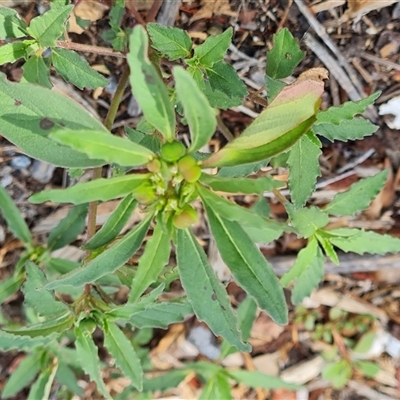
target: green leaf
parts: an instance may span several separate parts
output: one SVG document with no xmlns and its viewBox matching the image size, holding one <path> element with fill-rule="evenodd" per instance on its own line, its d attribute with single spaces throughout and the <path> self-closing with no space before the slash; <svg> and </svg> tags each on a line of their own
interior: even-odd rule
<svg viewBox="0 0 400 400">
<path fill-rule="evenodd" d="M 213 190 L 231 193 L 256 194 L 261 194 L 267 191 L 271 191 L 276 188 L 280 188 L 285 185 L 283 182 L 275 180 L 271 177 L 268 176 L 255 179 L 247 178 L 226 178 L 219 176 L 211 175 L 203 173 L 198 181 L 211 187 Z"/>
<path fill-rule="evenodd" d="M 76 339 L 75 344 L 81 366 L 86 374 L 88 374 L 91 380 L 95 382 L 100 393 L 108 400 L 112 400 L 112 398 L 108 392 L 103 381 L 101 376 L 100 365 L 100 360 L 98 354 L 98 350 L 92 339 L 91 334 L 87 331 L 83 331 L 77 326 L 74 331 Z"/>
<path fill-rule="evenodd" d="M 181 58 L 187 58 L 190 54 L 192 46 L 192 42 L 187 32 L 184 30 L 174 27 L 168 27 L 153 23 L 148 23 L 146 27 L 150 36 L 153 47 L 172 61 Z"/>
<path fill-rule="evenodd" d="M 253 173 L 258 172 L 262 168 L 268 165 L 269 160 L 264 160 L 242 165 L 234 166 L 229 166 L 220 168 L 217 174 L 220 177 L 245 177 Z"/>
<path fill-rule="evenodd" d="M 148 37 L 144 27 L 138 26 L 133 29 L 130 39 L 130 51 L 127 58 L 131 71 L 131 83 L 132 91 L 136 99 L 140 106 L 147 121 L 163 134 L 167 141 L 172 141 L 175 136 L 175 114 L 173 105 L 169 98 L 167 89 L 152 63 L 149 60 L 147 55 L 148 47 Z"/>
<path fill-rule="evenodd" d="M 190 230 L 179 229 L 177 232 L 177 240 L 176 244 L 177 256 L 177 261 L 182 284 L 194 311 L 200 320 L 206 322 L 215 335 L 223 336 L 230 344 L 236 347 L 241 351 L 250 351 L 250 346 L 243 343 L 240 332 L 237 327 L 237 322 L 236 317 L 231 307 L 225 288 L 216 276 L 203 250 Z"/>
<path fill-rule="evenodd" d="M 286 201 L 285 206 L 291 220 L 293 226 L 296 230 L 299 236 L 307 238 L 311 237 L 318 229 L 324 227 L 329 223 L 329 219 L 328 215 L 317 207 L 313 206 L 297 210 L 295 208 L 291 203 L 287 202 Z"/>
<path fill-rule="evenodd" d="M 94 89 L 106 86 L 108 83 L 107 79 L 91 68 L 87 61 L 80 56 L 74 51 L 61 48 L 52 48 L 52 62 L 55 69 L 66 81 L 71 83 L 81 89 L 85 88 L 90 88 Z"/>
<path fill-rule="evenodd" d="M 287 162 L 289 167 L 289 178 L 288 182 L 292 201 L 296 208 L 303 207 L 315 189 L 316 181 L 318 176 L 321 176 L 321 172 L 319 166 L 319 157 L 322 153 L 320 148 L 322 145 L 321 143 L 317 144 L 312 140 L 315 139 L 318 143 L 319 141 L 312 132 L 309 133 L 301 137 L 290 151 L 289 157 Z"/>
<path fill-rule="evenodd" d="M 115 210 L 111 214 L 105 223 L 101 228 L 84 246 L 85 249 L 92 250 L 96 249 L 103 246 L 107 244 L 116 238 L 129 219 L 132 214 L 138 203 L 131 194 L 128 194 L 119 204 Z"/>
<path fill-rule="evenodd" d="M 26 26 L 25 22 L 21 20 L 17 12 L 10 8 L 4 7 L 0 7 L 0 40 L 23 37 L 27 35 Z"/>
<path fill-rule="evenodd" d="M 51 9 L 40 16 L 38 16 L 31 20 L 30 26 L 25 30 L 34 38 L 38 41 L 41 47 L 54 47 L 58 38 L 62 35 L 64 29 L 64 25 L 74 6 L 69 6 L 60 7 L 55 9 Z"/>
<path fill-rule="evenodd" d="M 173 73 L 175 80 L 175 86 L 177 97 L 183 108 L 185 118 L 189 125 L 191 138 L 191 145 L 189 148 L 189 152 L 193 152 L 198 150 L 205 145 L 206 145 L 214 133 L 217 125 L 215 110 L 210 105 L 207 99 L 189 73 L 182 68 L 178 67 L 173 68 Z"/>
<path fill-rule="evenodd" d="M 368 106 L 372 105 L 379 96 L 380 96 L 381 92 L 376 92 L 368 97 L 357 101 L 349 101 L 339 106 L 333 106 L 324 111 L 318 112 L 316 126 L 322 123 L 328 123 L 338 125 L 344 120 L 353 120 L 356 115 L 364 113 Z"/>
<path fill-rule="evenodd" d="M 164 232 L 161 225 L 157 224 L 154 229 L 152 237 L 148 240 L 143 254 L 140 258 L 138 267 L 133 280 L 128 302 L 132 303 L 136 302 L 143 293 L 150 285 L 156 281 L 164 266 L 168 264 L 171 250 L 170 239 L 169 234 Z"/>
<path fill-rule="evenodd" d="M 229 64 L 223 61 L 219 61 L 211 67 L 206 70 L 210 85 L 212 89 L 223 93 L 232 98 L 239 97 L 237 98 L 242 98 L 248 94 L 247 89 L 245 85 L 242 81 L 237 74 L 236 70 Z"/>
<path fill-rule="evenodd" d="M 373 199 L 377 196 L 384 186 L 388 177 L 388 170 L 384 170 L 374 176 L 363 179 L 351 185 L 346 191 L 337 194 L 330 204 L 324 207 L 324 211 L 335 216 L 352 216 L 368 207 Z"/>
<path fill-rule="evenodd" d="M 245 342 L 249 339 L 251 331 L 256 315 L 257 309 L 257 305 L 251 296 L 247 295 L 245 299 L 241 302 L 237 310 L 238 319 L 239 327 L 242 332 L 242 337 Z M 228 342 L 224 340 L 221 346 L 221 354 L 219 358 L 223 359 L 230 354 L 237 352 L 236 348 L 232 347 Z"/>
<path fill-rule="evenodd" d="M 47 240 L 48 249 L 51 249 L 53 251 L 63 247 L 69 244 L 75 240 L 79 234 L 83 232 L 86 226 L 85 220 L 88 212 L 88 204 L 82 204 L 76 206 L 72 208 L 66 217 L 51 231 L 49 236 Z"/>
<path fill-rule="evenodd" d="M 356 118 L 349 120 L 343 120 L 339 125 L 327 123 L 318 123 L 313 126 L 313 132 L 324 137 L 332 142 L 337 140 L 346 142 L 349 140 L 355 140 L 364 138 L 366 136 L 370 136 L 378 130 L 378 126 L 374 125 L 368 120 L 361 118 Z"/>
<path fill-rule="evenodd" d="M 58 368 L 58 364 L 55 360 L 52 365 L 48 366 L 45 370 L 41 372 L 37 380 L 31 387 L 27 400 L 34 400 L 41 399 L 45 400 L 50 398 L 51 391 L 53 383 Z"/>
<path fill-rule="evenodd" d="M 104 345 L 113 357 L 116 365 L 122 372 L 124 376 L 130 379 L 132 385 L 141 391 L 143 387 L 143 370 L 139 359 L 131 343 L 117 325 L 110 321 L 104 320 Z"/>
<path fill-rule="evenodd" d="M 318 230 L 315 234 L 315 235 L 323 249 L 325 253 L 331 260 L 334 264 L 339 265 L 340 261 L 337 254 L 332 245 L 330 241 L 330 237 L 325 234 L 326 231 L 322 230 Z"/>
<path fill-rule="evenodd" d="M 203 81 L 203 85 L 198 87 L 201 87 L 209 102 L 212 107 L 215 108 L 226 110 L 229 108 L 237 106 L 242 105 L 242 97 L 231 97 L 227 94 L 222 92 L 218 90 L 214 90 L 211 86 L 208 80 L 207 81 Z M 201 75 L 201 79 L 204 80 L 203 75 Z"/>
<path fill-rule="evenodd" d="M 315 120 L 315 113 L 319 106 L 324 89 L 323 80 L 303 79 L 285 87 L 269 105 L 250 125 L 240 136 L 229 143 L 222 149 L 203 162 L 203 167 L 224 166 L 249 163 L 269 158 L 291 147 L 311 126 Z"/>
<path fill-rule="evenodd" d="M 209 36 L 204 42 L 204 43 L 198 46 L 194 50 L 194 56 L 192 59 L 185 61 L 190 65 L 199 65 L 203 67 L 211 67 L 218 61 L 222 60 L 231 42 L 233 30 L 230 28 L 221 34 L 214 36 Z"/>
<path fill-rule="evenodd" d="M 146 148 L 126 139 L 101 131 L 60 130 L 51 134 L 50 137 L 60 143 L 72 147 L 73 149 L 87 154 L 89 158 L 102 159 L 109 163 L 113 162 L 122 166 L 136 166 L 145 164 L 154 157 L 154 153 Z"/>
<path fill-rule="evenodd" d="M 22 67 L 24 72 L 22 77 L 21 82 L 27 82 L 35 84 L 39 84 L 39 85 L 50 89 L 52 88 L 52 84 L 50 80 L 50 69 L 49 67 L 41 56 L 34 54 L 28 60 Z"/>
<path fill-rule="evenodd" d="M 21 286 L 24 280 L 24 274 L 19 273 L 15 273 L 14 275 L 0 282 L 0 303 L 2 303 L 8 298 L 14 294 Z"/>
<path fill-rule="evenodd" d="M 310 266 L 317 255 L 318 244 L 317 240 L 313 236 L 308 242 L 307 246 L 300 251 L 297 256 L 294 264 L 292 268 L 281 277 L 280 281 L 283 287 L 288 287 L 290 283 L 298 278 Z"/>
<path fill-rule="evenodd" d="M 79 386 L 77 377 L 73 371 L 65 363 L 59 363 L 55 378 L 61 386 L 65 386 L 67 390 L 75 394 L 80 398 L 84 398 L 84 393 L 83 389 Z M 65 362 L 64 360 L 61 361 Z"/>
<path fill-rule="evenodd" d="M 18 366 L 12 373 L 10 377 L 6 383 L 1 394 L 2 399 L 10 397 L 14 395 L 20 391 L 30 383 L 36 376 L 40 369 L 40 360 L 42 356 L 42 352 L 35 352 L 24 357 L 22 361 L 18 365 Z"/>
<path fill-rule="evenodd" d="M 352 350 L 353 353 L 358 354 L 364 354 L 368 352 L 371 348 L 373 344 L 377 337 L 377 336 L 376 332 L 372 331 L 370 331 L 363 335 L 357 342 L 355 346 Z"/>
<path fill-rule="evenodd" d="M 4 329 L 4 331 L 13 335 L 20 336 L 27 336 L 31 338 L 44 337 L 57 333 L 59 337 L 59 335 L 70 329 L 74 321 L 74 316 L 69 312 L 53 319 L 16 330 L 8 329 Z"/>
<path fill-rule="evenodd" d="M 160 375 L 154 378 L 149 379 L 145 379 L 143 383 L 143 392 L 165 391 L 170 388 L 176 388 L 184 378 L 188 375 L 189 371 L 185 369 L 176 369 L 169 372 Z"/>
<path fill-rule="evenodd" d="M 267 99 L 269 103 L 273 101 L 274 99 L 279 93 L 286 85 L 285 83 L 278 80 L 276 80 L 267 75 L 265 77 L 265 82 L 267 94 Z"/>
<path fill-rule="evenodd" d="M 22 217 L 19 210 L 10 196 L 2 185 L 0 185 L 0 208 L 2 215 L 6 222 L 8 227 L 15 237 L 19 239 L 24 243 L 29 246 L 32 244 L 32 237 L 29 229 L 25 221 Z"/>
<path fill-rule="evenodd" d="M 55 300 L 54 295 L 45 289 L 38 289 L 46 283 L 46 279 L 44 273 L 32 262 L 28 261 L 26 265 L 26 281 L 22 289 L 24 293 L 25 303 L 37 311 L 39 315 L 50 318 L 58 316 L 61 314 L 65 315 L 69 308 L 62 302 Z"/>
<path fill-rule="evenodd" d="M 220 399 L 229 400 L 233 399 L 231 392 L 231 386 L 228 380 L 230 378 L 226 374 L 218 373 L 209 380 L 208 380 L 198 400 L 211 400 Z"/>
<path fill-rule="evenodd" d="M 68 147 L 60 145 L 47 137 L 53 129 L 65 128 L 75 130 L 98 130 L 107 132 L 103 125 L 98 121 L 81 106 L 65 96 L 33 84 L 21 83 L 12 83 L 7 81 L 4 74 L 0 74 L 0 107 L 2 111 L 1 134 L 8 140 L 20 148 L 30 157 L 51 163 L 57 166 L 66 167 L 85 168 L 98 166 L 106 164 L 101 160 L 90 160 L 87 156 Z M 38 99 L 46 99 L 46 101 L 38 101 Z"/>
<path fill-rule="evenodd" d="M 119 241 L 91 261 L 85 266 L 60 277 L 60 278 L 51 282 L 44 286 L 48 290 L 56 288 L 61 285 L 80 286 L 90 282 L 94 282 L 98 279 L 110 273 L 114 272 L 126 263 L 139 248 L 150 225 L 153 216 L 150 212 L 140 223 Z"/>
<path fill-rule="evenodd" d="M 376 363 L 368 361 L 357 361 L 354 363 L 354 367 L 360 371 L 363 375 L 370 378 L 374 378 L 375 376 L 381 369 Z"/>
<path fill-rule="evenodd" d="M 59 202 L 67 202 L 75 204 L 82 204 L 97 200 L 105 201 L 127 195 L 133 192 L 141 185 L 148 180 L 149 174 L 132 174 L 108 179 L 102 178 L 87 182 L 79 183 L 71 187 L 64 189 L 49 190 L 37 193 L 30 197 L 29 201 L 35 204 L 41 203 L 46 201 Z"/>
<path fill-rule="evenodd" d="M 231 271 L 237 283 L 250 295 L 255 299 L 259 307 L 268 313 L 275 322 L 282 325 L 287 324 L 287 313 L 286 302 L 282 288 L 272 268 L 265 258 L 246 233 L 237 222 L 228 221 L 217 214 L 213 212 L 212 208 L 205 202 L 205 206 L 211 230 L 222 258 Z"/>
<path fill-rule="evenodd" d="M 155 303 L 151 304 L 143 310 L 133 313 L 129 320 L 135 327 L 141 329 L 149 327 L 156 328 L 167 329 L 172 323 L 183 322 L 186 316 L 193 313 L 192 308 L 188 302 L 182 304 L 170 302 L 162 302 L 160 303 Z"/>
<path fill-rule="evenodd" d="M 331 382 L 333 387 L 336 389 L 342 389 L 351 378 L 352 370 L 350 363 L 344 359 L 337 362 L 329 364 L 325 367 L 322 372 L 322 378 Z"/>
<path fill-rule="evenodd" d="M 282 224 L 273 220 L 261 217 L 251 209 L 247 209 L 236 204 L 222 197 L 207 189 L 201 185 L 196 185 L 203 203 L 207 203 L 212 210 L 217 214 L 230 221 L 234 221 L 238 222 L 251 238 L 257 240 L 252 240 L 261 243 L 268 243 L 280 237 L 283 232 L 287 230 L 290 231 L 286 224 Z"/>
<path fill-rule="evenodd" d="M 25 57 L 26 55 L 26 49 L 27 45 L 23 42 L 14 42 L 16 43 L 11 43 L 5 44 L 0 47 L 0 65 L 2 65 L 6 63 L 13 63 L 19 59 Z"/>
<path fill-rule="evenodd" d="M 300 62 L 306 54 L 303 50 L 302 52 L 296 40 L 287 28 L 283 28 L 279 33 L 273 36 L 273 46 L 271 50 L 267 52 L 267 61 L 266 72 L 269 77 L 276 79 L 281 79 L 292 75 L 295 68 Z"/>
<path fill-rule="evenodd" d="M 373 254 L 378 254 L 382 255 L 386 253 L 395 253 L 399 252 L 400 246 L 400 239 L 389 235 L 382 235 L 374 232 L 355 229 L 352 230 L 359 233 L 352 236 L 344 238 L 340 237 L 332 237 L 330 240 L 333 245 L 346 252 L 353 252 L 361 255 L 366 253 Z"/>
<path fill-rule="evenodd" d="M 302 271 L 300 276 L 296 279 L 294 287 L 292 293 L 292 297 L 291 297 L 293 304 L 299 304 L 304 298 L 309 296 L 314 289 L 316 288 L 323 278 L 324 274 L 324 257 L 321 249 L 317 246 L 316 254 L 311 263 L 307 265 L 305 269 Z"/>
<path fill-rule="evenodd" d="M 244 384 L 252 388 L 275 389 L 282 388 L 295 391 L 295 390 L 299 390 L 302 386 L 295 384 L 286 382 L 279 378 L 274 376 L 268 375 L 258 371 L 235 370 L 227 369 L 226 372 L 230 377 L 236 381 Z"/>
<path fill-rule="evenodd" d="M 0 349 L 3 351 L 15 350 L 26 351 L 31 351 L 37 347 L 41 346 L 45 346 L 52 342 L 57 335 L 58 334 L 53 334 L 47 337 L 38 337 L 32 338 L 28 336 L 17 336 L 4 331 L 5 330 L 0 330 Z"/>
</svg>

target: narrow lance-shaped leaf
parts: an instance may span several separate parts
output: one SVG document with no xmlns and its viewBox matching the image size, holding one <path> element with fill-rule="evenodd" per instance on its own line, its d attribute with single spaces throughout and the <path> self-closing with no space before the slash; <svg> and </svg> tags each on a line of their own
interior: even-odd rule
<svg viewBox="0 0 400 400">
<path fill-rule="evenodd" d="M 119 204 L 109 217 L 105 223 L 99 231 L 85 244 L 84 248 L 90 250 L 96 249 L 110 242 L 116 238 L 131 216 L 138 203 L 137 202 L 132 195 L 127 195 Z"/>
<path fill-rule="evenodd" d="M 0 185 L 0 209 L 2 213 L 4 219 L 6 220 L 8 227 L 15 237 L 19 239 L 27 245 L 30 246 L 32 242 L 32 237 L 29 229 L 25 221 L 22 217 L 19 210 L 10 196 L 2 185 Z"/>
<path fill-rule="evenodd" d="M 20 148 L 29 156 L 62 167 L 85 168 L 98 166 L 106 164 L 103 160 L 90 160 L 87 156 L 68 147 L 62 146 L 47 137 L 50 132 L 62 128 L 76 130 L 98 130 L 107 132 L 104 126 L 82 107 L 70 99 L 58 93 L 36 85 L 24 83 L 14 83 L 7 81 L 4 74 L 0 74 L 0 107 L 2 115 L 1 128 L 1 135 Z M 38 101 L 38 99 L 46 99 L 46 101 Z"/>
<path fill-rule="evenodd" d="M 4 330 L 0 330 L 0 349 L 3 351 L 15 350 L 26 351 L 31 351 L 36 348 L 40 346 L 45 346 L 50 344 L 59 334 L 53 334 L 47 337 L 38 337 L 32 338 L 28 336 L 17 336 L 10 333 L 5 332 Z"/>
<path fill-rule="evenodd" d="M 130 52 L 128 55 L 128 61 L 131 71 L 131 83 L 132 91 L 144 114 L 148 122 L 163 134 L 167 141 L 173 141 L 175 134 L 175 114 L 173 106 L 168 95 L 167 89 L 147 55 L 148 47 L 148 39 L 147 34 L 143 27 L 137 26 L 133 31 L 130 40 Z"/>
<path fill-rule="evenodd" d="M 282 325 L 287 323 L 287 310 L 286 303 L 282 288 L 272 268 L 265 258 L 238 223 L 233 221 L 228 221 L 213 211 L 213 203 L 205 203 L 208 220 L 219 251 L 222 258 L 229 268 L 238 284 L 251 296 L 255 299 L 260 308 L 267 312 L 275 322 Z"/>
<path fill-rule="evenodd" d="M 54 47 L 57 39 L 62 35 L 64 29 L 64 25 L 74 6 L 67 6 L 51 9 L 43 14 L 32 19 L 28 28 L 27 31 L 31 36 L 37 40 L 42 47 Z"/>
<path fill-rule="evenodd" d="M 307 71 L 310 75 L 303 75 L 294 83 L 285 87 L 268 106 L 241 135 L 202 163 L 204 167 L 222 166 L 253 162 L 268 158 L 290 148 L 311 126 L 315 120 L 315 114 L 318 109 L 324 89 L 323 79 L 327 76 L 324 68 Z"/>
<path fill-rule="evenodd" d="M 178 67 L 174 67 L 173 73 L 175 80 L 175 85 L 177 97 L 183 108 L 185 118 L 189 125 L 191 137 L 191 144 L 189 148 L 189 152 L 193 152 L 198 150 L 205 145 L 206 145 L 214 133 L 217 125 L 215 110 L 210 105 L 207 99 L 189 73 L 182 68 Z"/>
<path fill-rule="evenodd" d="M 0 6 L 0 40 L 3 40 L 13 38 L 19 38 L 27 35 L 26 26 L 25 22 L 21 20 L 21 19 L 16 11 L 10 8 Z"/>
<path fill-rule="evenodd" d="M 3 399 L 5 399 L 14 395 L 17 393 L 30 383 L 35 377 L 40 369 L 40 360 L 42 356 L 42 352 L 37 352 L 37 351 L 24 357 L 22 361 L 19 363 L 17 368 L 15 369 L 6 383 L 3 390 L 1 394 Z"/>
<path fill-rule="evenodd" d="M 38 288 L 42 287 L 46 282 L 44 273 L 32 262 L 28 261 L 26 265 L 26 281 L 22 289 L 25 296 L 25 303 L 37 311 L 39 315 L 51 318 L 68 312 L 68 307 L 63 303 L 55 299 L 53 294 L 47 290 Z"/>
<path fill-rule="evenodd" d="M 290 154 L 287 163 L 289 167 L 289 180 L 288 180 L 292 202 L 297 209 L 305 205 L 315 188 L 317 177 L 321 175 L 319 164 L 319 157 L 322 152 L 321 149 L 322 145 L 317 137 L 312 132 L 308 132 L 307 134 L 302 136 L 296 143 L 290 151 Z"/>
<path fill-rule="evenodd" d="M 232 309 L 224 286 L 218 279 L 211 267 L 203 250 L 190 230 L 179 229 L 177 232 L 177 261 L 182 284 L 196 314 L 201 321 L 205 321 L 210 328 L 215 334 L 223 337 L 232 345 L 236 347 L 241 351 L 250 351 L 250 346 L 243 343 L 240 333 L 237 326 L 237 319 Z"/>
<path fill-rule="evenodd" d="M 278 188 L 285 186 L 284 182 L 275 180 L 271 177 L 261 177 L 256 179 L 246 178 L 234 178 L 236 179 L 222 177 L 203 173 L 200 178 L 199 181 L 211 187 L 213 190 L 231 193 L 256 194 L 260 194 Z"/>
<path fill-rule="evenodd" d="M 106 86 L 108 82 L 104 77 L 90 67 L 86 60 L 80 57 L 76 52 L 61 48 L 53 48 L 52 53 L 52 62 L 55 69 L 66 81 L 71 83 L 81 89 L 85 88 L 90 88 L 94 89 Z"/>
<path fill-rule="evenodd" d="M 87 182 L 77 184 L 66 189 L 59 189 L 44 191 L 33 195 L 28 199 L 33 203 L 41 203 L 46 201 L 59 202 L 67 202 L 75 204 L 79 204 L 86 203 L 97 200 L 106 201 L 115 198 L 121 197 L 133 192 L 148 179 L 149 175 L 147 174 L 132 174 L 108 179 L 102 178 Z"/>
<path fill-rule="evenodd" d="M 106 275 L 115 271 L 125 264 L 139 248 L 143 240 L 153 216 L 150 212 L 138 225 L 127 234 L 123 238 L 83 267 L 75 270 L 44 286 L 46 289 L 53 289 L 62 285 L 77 286 L 81 286 L 87 283 L 94 282 L 98 279 Z"/>
<path fill-rule="evenodd" d="M 138 267 L 132 282 L 131 290 L 129 296 L 129 302 L 132 303 L 136 302 L 142 294 L 150 285 L 156 281 L 164 266 L 168 263 L 171 249 L 169 234 L 165 233 L 161 225 L 158 223 L 154 229 L 152 237 L 149 240 L 146 245 L 145 250 L 139 261 Z"/>
<path fill-rule="evenodd" d="M 104 345 L 113 357 L 116 365 L 121 370 L 125 377 L 129 378 L 132 385 L 141 391 L 143 387 L 143 372 L 140 360 L 137 355 L 131 343 L 125 335 L 115 323 L 105 320 L 104 323 Z"/>
<path fill-rule="evenodd" d="M 146 26 L 152 41 L 152 46 L 164 55 L 165 55 L 172 61 L 181 58 L 189 57 L 192 46 L 192 42 L 188 33 L 184 30 L 174 27 L 168 27 L 153 23 L 148 23 Z"/>
<path fill-rule="evenodd" d="M 65 246 L 69 244 L 75 240 L 79 234 L 83 232 L 86 226 L 85 220 L 88 212 L 88 204 L 82 204 L 72 208 L 66 217 L 51 231 L 49 236 L 47 240 L 48 248 L 52 250 L 56 250 Z"/>
<path fill-rule="evenodd" d="M 342 216 L 347 215 L 351 216 L 367 208 L 371 202 L 379 193 L 387 180 L 388 174 L 388 170 L 384 170 L 374 176 L 363 179 L 353 184 L 344 192 L 337 194 L 330 204 L 324 207 L 324 211 L 335 216 Z"/>
<path fill-rule="evenodd" d="M 22 273 L 14 273 L 14 275 L 8 278 L 3 280 L 0 284 L 0 303 L 3 303 L 5 299 L 6 299 L 14 294 L 21 286 L 24 280 L 24 274 Z"/>
<path fill-rule="evenodd" d="M 49 399 L 54 379 L 58 368 L 58 364 L 57 359 L 54 359 L 52 365 L 48 366 L 45 370 L 40 373 L 38 378 L 34 384 L 31 387 L 27 400 Z"/>
<path fill-rule="evenodd" d="M 74 321 L 74 316 L 69 312 L 62 315 L 51 320 L 31 325 L 17 330 L 15 329 L 4 329 L 4 331 L 13 335 L 22 336 L 27 336 L 33 338 L 57 335 L 58 336 L 70 329 Z"/>
<path fill-rule="evenodd" d="M 50 137 L 60 143 L 69 146 L 78 151 L 85 153 L 89 158 L 98 159 L 103 159 L 109 163 L 113 162 L 122 166 L 135 166 L 142 165 L 146 163 L 155 156 L 153 152 L 144 147 L 129 140 L 100 131 L 61 130 L 51 134 Z"/>
<path fill-rule="evenodd" d="M 21 82 L 27 82 L 40 85 L 47 88 L 52 89 L 52 84 L 50 80 L 50 69 L 49 65 L 47 65 L 42 56 L 38 56 L 37 54 L 32 55 L 22 67 L 24 72 L 22 77 Z"/>
<path fill-rule="evenodd" d="M 92 339 L 91 334 L 87 331 L 83 331 L 77 326 L 74 331 L 76 339 L 75 344 L 77 350 L 78 358 L 80 359 L 82 368 L 83 368 L 84 372 L 88 374 L 91 380 L 95 382 L 100 393 L 108 400 L 112 400 L 112 398 L 108 392 L 103 381 L 101 376 L 100 365 L 100 360 L 98 354 L 98 350 Z"/>
<path fill-rule="evenodd" d="M 366 253 L 375 254 L 396 253 L 400 251 L 400 239 L 389 235 L 382 235 L 374 232 L 355 229 L 350 229 L 358 234 L 347 237 L 332 237 L 330 240 L 333 245 L 346 252 L 353 252 L 361 255 Z M 334 232 L 334 230 L 330 231 L 326 231 L 327 233 Z"/>
</svg>

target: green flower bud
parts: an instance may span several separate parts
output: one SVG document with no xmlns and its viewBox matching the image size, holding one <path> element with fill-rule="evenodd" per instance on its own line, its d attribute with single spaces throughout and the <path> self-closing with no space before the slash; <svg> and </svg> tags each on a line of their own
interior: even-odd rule
<svg viewBox="0 0 400 400">
<path fill-rule="evenodd" d="M 174 142 L 168 142 L 163 145 L 160 150 L 161 156 L 165 161 L 170 162 L 174 162 L 178 160 L 186 154 L 186 149 L 182 142 L 172 141 Z"/>
<path fill-rule="evenodd" d="M 187 182 L 192 183 L 197 182 L 200 177 L 201 173 L 201 169 L 197 162 L 193 157 L 188 155 L 182 158 L 178 161 L 178 170 Z"/>
<path fill-rule="evenodd" d="M 147 183 L 139 186 L 133 193 L 133 194 L 135 198 L 140 204 L 149 205 L 153 203 L 156 199 L 157 198 L 155 189 L 154 188 L 151 184 Z"/>
<path fill-rule="evenodd" d="M 181 229 L 185 229 L 196 223 L 198 219 L 198 215 L 196 210 L 190 205 L 186 204 L 183 208 L 174 215 L 173 220 L 173 224 L 176 228 Z"/>
</svg>

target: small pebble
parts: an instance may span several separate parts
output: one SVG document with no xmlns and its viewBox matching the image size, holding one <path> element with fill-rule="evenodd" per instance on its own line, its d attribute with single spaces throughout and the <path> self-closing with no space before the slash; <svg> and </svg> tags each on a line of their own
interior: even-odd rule
<svg viewBox="0 0 400 400">
<path fill-rule="evenodd" d="M 7 176 L 3 177 L 0 181 L 0 183 L 4 188 L 8 186 L 12 183 L 13 179 L 12 176 Z"/>
<path fill-rule="evenodd" d="M 44 162 L 36 160 L 35 160 L 32 167 L 32 178 L 39 182 L 44 183 L 48 183 L 52 179 L 54 171 L 56 167 L 54 165 Z"/>
<path fill-rule="evenodd" d="M 115 77 L 113 76 L 108 79 L 108 85 L 104 88 L 109 94 L 114 95 L 116 91 L 117 87 L 117 81 Z"/>
<path fill-rule="evenodd" d="M 31 163 L 31 159 L 28 157 L 24 155 L 20 155 L 13 158 L 12 158 L 11 162 L 11 166 L 19 170 L 21 170 L 25 169 L 29 167 Z"/>
</svg>

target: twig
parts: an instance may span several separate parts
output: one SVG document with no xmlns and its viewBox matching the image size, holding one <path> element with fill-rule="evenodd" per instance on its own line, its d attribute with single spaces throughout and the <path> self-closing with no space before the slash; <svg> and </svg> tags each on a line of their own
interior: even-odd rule
<svg viewBox="0 0 400 400">
<path fill-rule="evenodd" d="M 293 0 L 289 0 L 283 15 L 281 20 L 277 28 L 277 32 L 279 32 L 283 27 L 286 21 L 287 17 L 289 13 L 290 7 L 292 6 L 293 2 Z"/>
<path fill-rule="evenodd" d="M 126 0 L 126 7 L 128 10 L 131 16 L 135 18 L 136 21 L 140 24 L 144 26 L 146 25 L 146 23 L 145 21 L 137 10 L 132 0 Z"/>
<path fill-rule="evenodd" d="M 156 17 L 163 3 L 163 0 L 155 0 L 147 15 L 146 19 L 146 23 L 153 22 L 156 20 Z"/>
<path fill-rule="evenodd" d="M 370 54 L 365 52 L 364 52 L 357 53 L 358 56 L 365 59 L 376 63 L 386 67 L 390 69 L 394 69 L 400 71 L 400 64 L 395 63 L 391 61 L 385 60 L 376 56 Z"/>
<path fill-rule="evenodd" d="M 83 44 L 79 43 L 64 41 L 57 41 L 56 44 L 57 47 L 84 52 L 94 53 L 99 55 L 126 58 L 126 54 L 122 52 L 116 51 L 109 48 Z"/>
<path fill-rule="evenodd" d="M 227 128 L 222 119 L 221 116 L 217 116 L 217 124 L 218 128 L 226 139 L 229 142 L 235 139 L 233 135 L 228 128 Z"/>
</svg>

